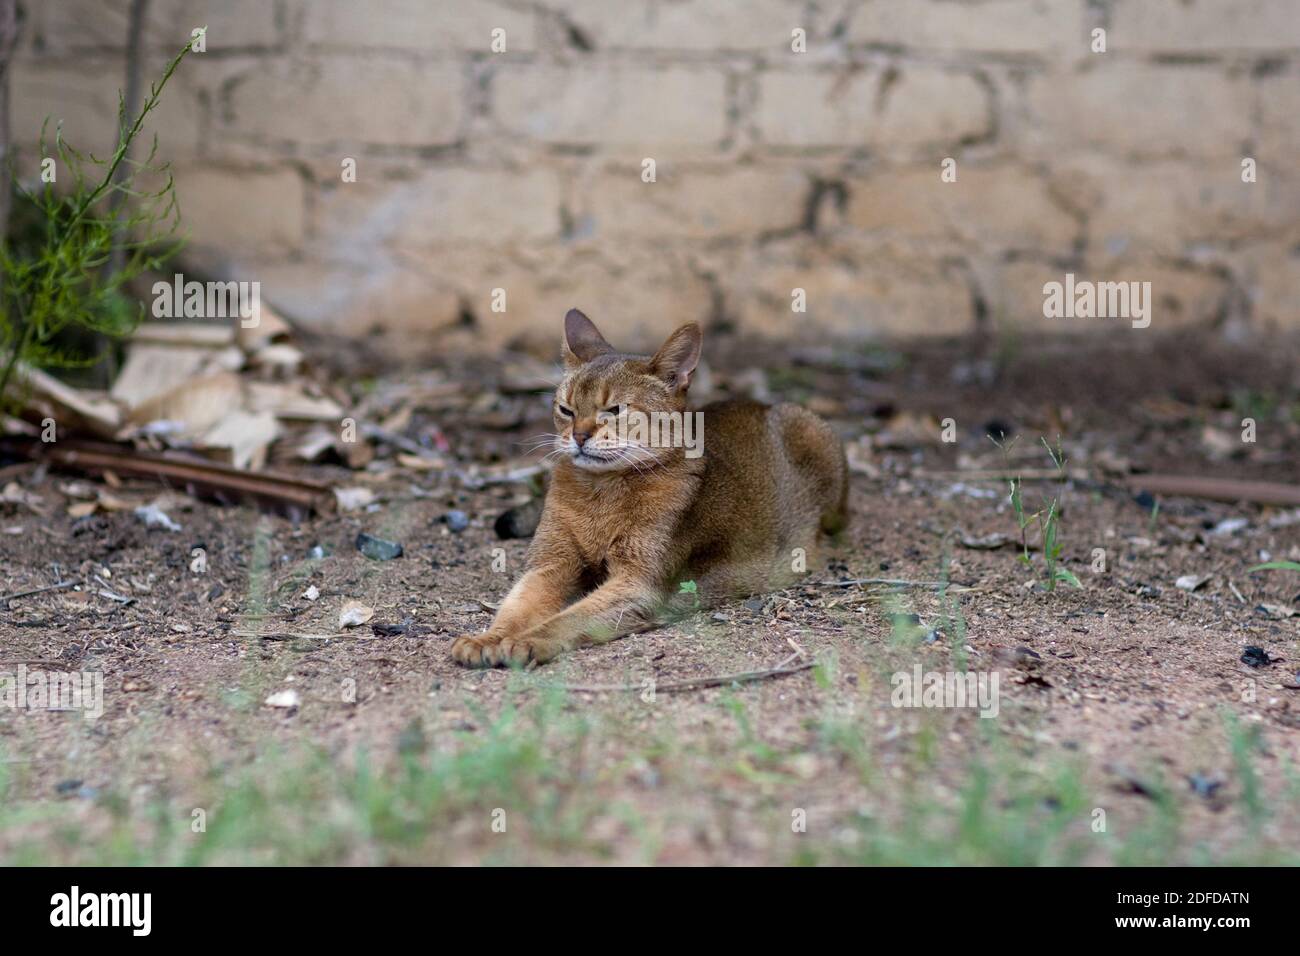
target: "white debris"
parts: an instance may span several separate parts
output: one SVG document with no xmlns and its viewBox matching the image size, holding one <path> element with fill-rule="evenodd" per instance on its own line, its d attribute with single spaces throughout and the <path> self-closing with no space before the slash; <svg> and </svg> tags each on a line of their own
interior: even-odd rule
<svg viewBox="0 0 1300 956">
<path fill-rule="evenodd" d="M 356 511 L 364 508 L 372 503 L 375 498 L 374 492 L 369 488 L 361 487 L 351 487 L 347 488 L 335 488 L 334 492 L 340 509 L 345 512 Z"/>
<path fill-rule="evenodd" d="M 1241 517 L 1224 519 L 1218 523 L 1208 533 L 1213 536 L 1226 535 L 1233 534 L 1246 528 L 1249 526 L 1249 520 Z"/>
<path fill-rule="evenodd" d="M 300 696 L 296 690 L 290 689 L 285 689 L 272 694 L 265 700 L 265 705 L 273 708 L 290 709 L 297 709 L 300 705 Z"/>
<path fill-rule="evenodd" d="M 370 607 L 353 600 L 348 600 L 342 607 L 339 617 L 339 626 L 345 628 L 355 627 L 365 623 L 373 617 L 374 610 Z"/>
<path fill-rule="evenodd" d="M 306 600 L 314 602 L 320 597 L 320 591 L 318 587 L 312 584 L 302 595 Z"/>
<path fill-rule="evenodd" d="M 182 530 L 181 526 L 174 521 L 160 508 L 154 504 L 136 507 L 134 515 L 148 527 L 161 527 L 168 531 L 177 532 Z"/>
</svg>

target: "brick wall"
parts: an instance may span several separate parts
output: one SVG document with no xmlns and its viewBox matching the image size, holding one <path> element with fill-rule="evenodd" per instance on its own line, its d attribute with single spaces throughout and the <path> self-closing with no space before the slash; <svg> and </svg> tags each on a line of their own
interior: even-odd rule
<svg viewBox="0 0 1300 956">
<path fill-rule="evenodd" d="M 1300 326 L 1300 3 L 1289 0 L 347 0 L 153 0 L 148 42 L 155 68 L 199 25 L 208 24 L 207 51 L 187 59 L 153 124 L 173 162 L 191 241 L 185 262 L 223 277 L 261 280 L 264 297 L 301 321 L 350 330 L 386 329 L 405 349 L 423 332 L 429 347 L 473 337 L 488 347 L 527 339 L 553 345 L 563 311 L 576 304 L 625 340 L 642 341 L 690 318 L 778 335 L 815 330 L 862 339 L 1009 327 L 1114 330 L 1105 320 L 1045 320 L 1042 285 L 1072 272 L 1083 278 L 1151 281 L 1155 328 L 1199 322 L 1241 327 Z M 31 1 L 13 86 L 15 136 L 31 138 L 46 113 L 62 119 L 72 142 L 101 150 L 111 141 L 126 29 L 125 0 Z M 807 314 L 791 311 L 793 289 L 806 289 Z M 357 182 L 342 182 L 343 159 L 356 160 Z M 1245 157 L 1257 162 L 1257 182 L 1242 182 Z M 941 163 L 956 160 L 956 182 L 941 181 Z M 806 31 L 806 53 L 791 50 L 794 29 Z M 1093 29 L 1105 29 L 1106 52 L 1093 52 Z M 655 160 L 656 182 L 642 181 L 644 159 Z M 492 311 L 494 289 L 505 289 L 505 312 Z M 505 52 L 491 49 L 496 28 L 504 30 Z"/>
</svg>

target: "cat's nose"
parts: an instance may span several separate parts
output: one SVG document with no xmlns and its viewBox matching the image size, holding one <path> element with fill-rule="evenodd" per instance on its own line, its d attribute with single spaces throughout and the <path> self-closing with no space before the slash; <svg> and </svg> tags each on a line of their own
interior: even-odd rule
<svg viewBox="0 0 1300 956">
<path fill-rule="evenodd" d="M 592 432 L 588 431 L 580 431 L 575 429 L 573 435 L 575 443 L 580 447 L 592 436 Z"/>
</svg>

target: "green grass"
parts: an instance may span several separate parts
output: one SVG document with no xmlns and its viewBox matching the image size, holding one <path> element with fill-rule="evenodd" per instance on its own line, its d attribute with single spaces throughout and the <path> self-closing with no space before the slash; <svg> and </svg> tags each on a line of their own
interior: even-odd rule
<svg viewBox="0 0 1300 956">
<path fill-rule="evenodd" d="M 1087 763 L 1080 758 L 1029 759 L 1019 741 L 978 721 L 972 736 L 983 741 L 950 777 L 958 781 L 953 793 L 941 795 L 939 756 L 934 744 L 938 723 L 924 725 L 913 737 L 913 751 L 902 776 L 882 772 L 855 722 L 826 718 L 818 729 L 819 747 L 855 768 L 865 794 L 859 809 L 845 821 L 846 831 L 829 845 L 812 840 L 796 852 L 792 861 L 803 864 L 926 866 L 967 865 L 1040 866 L 1112 865 L 1131 866 L 1192 865 L 1300 865 L 1300 847 L 1281 845 L 1264 834 L 1264 821 L 1300 812 L 1300 789 L 1294 780 L 1282 797 L 1285 807 L 1266 809 L 1253 759 L 1260 748 L 1258 728 L 1244 729 L 1230 712 L 1224 720 L 1236 773 L 1236 798 L 1219 826 L 1241 823 L 1240 836 L 1226 846 L 1212 847 L 1204 834 L 1191 832 L 1184 816 L 1193 797 L 1183 795 L 1188 789 L 1157 778 L 1150 781 L 1145 813 L 1119 817 L 1115 792 L 1090 788 Z"/>
<path fill-rule="evenodd" d="M 579 711 L 557 691 L 505 705 L 495 719 L 475 714 L 476 730 L 429 736 L 416 720 L 384 747 L 360 748 L 348 758 L 305 747 L 271 749 L 242 764 L 211 763 L 205 778 L 180 793 L 160 789 L 143 798 L 128 786 L 87 800 L 21 800 L 13 764 L 0 763 L 0 863 L 109 865 L 498 863 L 655 861 L 671 828 L 743 834 L 772 863 L 876 865 L 1032 865 L 1216 863 L 1300 863 L 1300 854 L 1270 839 L 1268 821 L 1294 815 L 1300 802 L 1294 778 L 1281 806 L 1268 806 L 1254 763 L 1261 746 L 1259 732 L 1224 716 L 1234 773 L 1232 804 L 1217 817 L 1216 828 L 1239 823 L 1239 839 L 1212 847 L 1183 818 L 1192 797 L 1181 784 L 1153 779 L 1141 813 L 1121 812 L 1115 792 L 1096 785 L 1078 754 L 1039 757 L 1027 743 L 978 718 L 958 728 L 965 740 L 957 766 L 943 743 L 954 727 L 937 711 L 921 712 L 919 725 L 885 752 L 873 739 L 874 714 L 830 702 L 801 741 L 768 738 L 751 698 L 728 692 L 718 702 L 722 730 L 685 744 L 670 725 L 648 730 L 632 716 Z M 791 810 L 809 806 L 807 832 L 792 833 Z M 712 846 L 708 859 L 727 861 L 726 844 Z M 196 808 L 206 816 L 203 833 L 192 828 Z M 815 774 L 797 771 L 810 756 L 818 761 Z M 1105 830 L 1095 827 L 1099 808 L 1107 814 Z M 506 831 L 493 831 L 500 810 Z M 630 787 L 633 776 L 655 781 Z"/>
<path fill-rule="evenodd" d="M 594 806 L 583 798 L 581 760 L 589 730 L 583 716 L 562 713 L 560 696 L 547 695 L 525 712 L 509 706 L 476 729 L 429 741 L 418 726 L 404 728 L 397 741 L 396 755 L 381 766 L 362 748 L 347 762 L 316 748 L 272 749 L 240 767 L 213 765 L 191 803 L 160 795 L 138 805 L 124 792 L 97 796 L 92 815 L 79 801 L 16 801 L 7 792 L 16 782 L 0 768 L 0 855 L 17 864 L 76 863 L 96 865 L 309 864 L 447 862 L 455 861 L 453 834 L 462 846 L 480 848 L 476 858 L 507 863 L 525 841 L 507 839 L 507 833 L 526 833 L 526 844 L 536 851 L 602 853 L 586 836 Z M 493 810 L 505 810 L 505 833 L 493 832 Z M 192 831 L 195 808 L 204 813 L 205 832 Z"/>
</svg>

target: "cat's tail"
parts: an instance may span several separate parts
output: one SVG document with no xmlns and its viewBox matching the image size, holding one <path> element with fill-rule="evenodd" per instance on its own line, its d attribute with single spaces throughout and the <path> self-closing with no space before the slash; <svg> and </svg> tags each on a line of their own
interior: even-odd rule
<svg viewBox="0 0 1300 956">
<path fill-rule="evenodd" d="M 820 530 L 829 535 L 837 534 L 848 525 L 848 465 L 843 443 L 830 425 L 818 416 L 797 405 L 783 404 L 774 407 L 785 452 L 794 468 L 803 476 L 812 505 L 811 512 L 817 515 Z"/>
<path fill-rule="evenodd" d="M 836 476 L 839 490 L 833 506 L 823 510 L 819 522 L 821 531 L 828 535 L 838 535 L 848 526 L 849 520 L 848 498 L 849 488 L 847 456 L 843 444 L 837 440 L 839 465 Z"/>
</svg>

